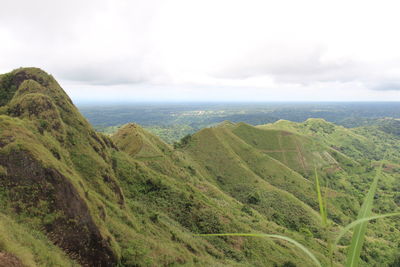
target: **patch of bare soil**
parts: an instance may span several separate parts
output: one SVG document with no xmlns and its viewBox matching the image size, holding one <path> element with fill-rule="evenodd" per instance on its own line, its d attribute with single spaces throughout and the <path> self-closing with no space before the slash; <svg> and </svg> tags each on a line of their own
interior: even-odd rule
<svg viewBox="0 0 400 267">
<path fill-rule="evenodd" d="M 9 253 L 4 252 L 0 252 L 0 267 L 22 267 L 24 266 L 18 258 L 17 258 L 13 255 Z"/>
</svg>

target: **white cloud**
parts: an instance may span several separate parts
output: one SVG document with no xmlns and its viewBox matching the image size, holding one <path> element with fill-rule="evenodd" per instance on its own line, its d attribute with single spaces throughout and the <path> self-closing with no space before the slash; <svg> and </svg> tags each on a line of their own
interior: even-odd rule
<svg viewBox="0 0 400 267">
<path fill-rule="evenodd" d="M 293 100 L 400 100 L 400 37 L 397 33 L 400 18 L 397 14 L 400 4 L 396 1 L 340 0 L 332 1 L 310 0 L 299 1 L 233 0 L 146 0 L 90 0 L 86 1 L 36 0 L 3 0 L 0 14 L 0 72 L 6 72 L 19 66 L 39 66 L 62 80 L 62 84 L 75 100 L 88 100 L 96 90 L 96 98 L 102 99 L 163 100 L 233 100 Z"/>
</svg>

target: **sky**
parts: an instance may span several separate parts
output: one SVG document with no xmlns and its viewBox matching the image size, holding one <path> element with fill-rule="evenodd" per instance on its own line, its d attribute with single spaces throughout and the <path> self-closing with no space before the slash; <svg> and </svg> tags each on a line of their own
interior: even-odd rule
<svg viewBox="0 0 400 267">
<path fill-rule="evenodd" d="M 1 0 L 0 17 L 0 74 L 19 67 L 39 67 L 53 75 L 75 102 L 130 102 L 244 101 L 400 101 L 400 66 L 399 1 L 314 0 L 133 0 Z"/>
</svg>

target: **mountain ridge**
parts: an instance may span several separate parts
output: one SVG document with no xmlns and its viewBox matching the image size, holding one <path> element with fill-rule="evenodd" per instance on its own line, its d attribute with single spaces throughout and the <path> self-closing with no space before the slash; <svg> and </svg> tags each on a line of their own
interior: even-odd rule
<svg viewBox="0 0 400 267">
<path fill-rule="evenodd" d="M 0 260 L 11 262 L 16 261 L 23 266 L 169 266 L 174 265 L 197 266 L 202 265 L 227 266 L 312 266 L 310 259 L 288 243 L 266 239 L 231 237 L 222 238 L 198 237 L 194 234 L 233 232 L 264 232 L 288 235 L 308 246 L 323 262 L 327 263 L 325 237 L 320 224 L 317 201 L 314 189 L 313 172 L 315 167 L 324 181 L 329 181 L 330 219 L 338 229 L 355 217 L 361 200 L 373 172 L 373 167 L 386 146 L 381 142 L 369 148 L 370 140 L 365 129 L 348 130 L 321 120 L 307 120 L 303 125 L 287 122 L 255 127 L 244 123 L 225 122 L 211 128 L 203 129 L 183 140 L 174 148 L 135 124 L 127 124 L 111 137 L 95 132 L 52 76 L 37 68 L 22 68 L 0 76 L 0 206 L 0 225 L 12 225 L 14 230 L 0 234 Z M 368 236 L 377 240 L 373 245 L 367 245 L 363 257 L 366 266 L 392 261 L 396 255 L 391 246 L 400 242 L 399 227 L 395 221 L 388 219 L 371 226 Z M 378 211 L 395 210 L 397 206 L 394 201 L 400 175 L 392 168 L 386 168 L 383 192 L 378 199 Z M 400 143 L 395 135 L 376 129 L 372 133 L 381 135 L 394 144 Z M 389 167 L 398 163 L 398 153 L 392 148 Z M 337 266 L 345 259 L 341 249 L 336 256 Z"/>
</svg>

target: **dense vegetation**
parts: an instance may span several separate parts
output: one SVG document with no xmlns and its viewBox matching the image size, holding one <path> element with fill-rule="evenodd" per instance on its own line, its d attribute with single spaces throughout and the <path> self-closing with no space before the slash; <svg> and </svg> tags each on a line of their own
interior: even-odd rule
<svg viewBox="0 0 400 267">
<path fill-rule="evenodd" d="M 96 132 L 78 111 L 64 91 L 51 76 L 37 68 L 22 68 L 0 77 L 1 94 L 6 96 L 0 106 L 0 263 L 17 266 L 226 266 L 313 266 L 313 261 L 292 244 L 285 241 L 241 236 L 207 237 L 197 234 L 224 233 L 260 233 L 285 235 L 308 247 L 323 265 L 328 265 L 327 233 L 322 225 L 314 177 L 315 170 L 320 178 L 322 189 L 327 193 L 329 214 L 327 219 L 332 227 L 332 231 L 337 231 L 356 218 L 362 202 L 376 173 L 377 166 L 383 163 L 383 170 L 375 197 L 373 213 L 398 212 L 400 203 L 400 141 L 397 122 L 384 120 L 377 124 L 350 129 L 319 119 L 310 119 L 301 123 L 283 121 L 255 127 L 245 123 L 224 122 L 188 135 L 172 147 L 136 124 L 130 123 L 121 127 L 111 136 Z M 366 241 L 361 254 L 362 266 L 397 266 L 399 260 L 400 224 L 395 218 L 385 218 L 368 224 Z M 350 234 L 345 236 L 334 256 L 334 264 L 339 267 L 344 263 L 346 251 L 351 238 Z"/>
<path fill-rule="evenodd" d="M 168 143 L 172 144 L 188 134 L 192 134 L 203 128 L 213 126 L 226 120 L 234 122 L 244 122 L 254 125 L 270 123 L 283 119 L 295 122 L 302 122 L 309 118 L 322 118 L 333 123 L 350 128 L 364 126 L 379 125 L 384 126 L 388 118 L 400 118 L 400 104 L 396 102 L 376 103 L 364 103 L 253 103 L 249 104 L 243 103 L 208 103 L 164 104 L 138 103 L 114 105 L 110 104 L 94 105 L 80 105 L 79 109 L 98 131 L 110 134 L 115 132 L 122 125 L 129 122 L 136 122 Z"/>
</svg>

